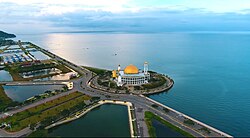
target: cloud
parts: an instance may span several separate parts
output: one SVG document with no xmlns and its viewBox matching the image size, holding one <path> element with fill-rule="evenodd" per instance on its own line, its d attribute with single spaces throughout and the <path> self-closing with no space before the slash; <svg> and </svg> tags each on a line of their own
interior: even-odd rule
<svg viewBox="0 0 250 138">
<path fill-rule="evenodd" d="M 120 12 L 126 10 L 126 8 L 124 8 L 124 5 L 130 1 L 128 0 L 65 0 L 61 1 L 53 0 L 0 0 L 0 3 L 10 3 L 15 4 L 21 6 L 27 6 L 27 9 L 25 10 L 29 10 L 28 7 L 35 7 L 38 9 L 40 9 L 41 15 L 46 14 L 61 14 L 65 13 L 70 12 L 81 10 L 100 10 L 114 12 Z"/>
<path fill-rule="evenodd" d="M 159 0 L 150 0 L 145 4 L 145 0 L 136 0 L 137 3 L 133 3 L 135 0 L 66 0 L 62 2 L 61 1 L 43 0 L 0 0 L 0 26 L 6 30 L 11 29 L 13 33 L 18 30 L 18 32 L 36 31 L 43 32 L 57 31 L 74 30 L 112 30 L 116 31 L 153 32 L 179 31 L 210 30 L 250 30 L 247 24 L 250 24 L 250 18 L 248 9 L 241 10 L 242 13 L 236 12 L 212 12 L 202 6 L 207 4 L 206 3 L 198 2 L 194 3 L 193 1 L 187 4 L 182 0 L 177 0 L 172 3 L 162 3 L 162 0 L 158 3 Z M 213 8 L 211 5 L 207 7 Z M 212 3 L 215 0 L 211 0 Z"/>
</svg>

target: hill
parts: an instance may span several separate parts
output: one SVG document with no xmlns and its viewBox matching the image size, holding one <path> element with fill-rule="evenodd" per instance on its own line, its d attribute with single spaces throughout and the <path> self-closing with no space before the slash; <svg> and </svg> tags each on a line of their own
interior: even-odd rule
<svg viewBox="0 0 250 138">
<path fill-rule="evenodd" d="M 0 31 L 0 38 L 2 39 L 11 38 L 15 38 L 16 36 L 17 35 L 7 33 L 2 31 Z"/>
</svg>

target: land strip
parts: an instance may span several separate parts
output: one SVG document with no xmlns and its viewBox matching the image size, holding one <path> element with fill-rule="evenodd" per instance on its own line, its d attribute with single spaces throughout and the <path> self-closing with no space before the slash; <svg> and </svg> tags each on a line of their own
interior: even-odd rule
<svg viewBox="0 0 250 138">
<path fill-rule="evenodd" d="M 0 123 L 4 123 L 9 124 L 12 126 L 9 128 L 7 128 L 8 131 L 13 132 L 19 131 L 25 128 L 38 123 L 42 121 L 47 118 L 50 118 L 55 116 L 59 116 L 61 112 L 67 109 L 67 110 L 81 103 L 84 103 L 85 100 L 90 100 L 90 97 L 83 94 L 79 92 L 75 92 L 68 95 L 63 96 L 65 97 L 60 97 L 51 101 L 50 101 L 28 109 L 3 119 L 0 120 Z"/>
</svg>

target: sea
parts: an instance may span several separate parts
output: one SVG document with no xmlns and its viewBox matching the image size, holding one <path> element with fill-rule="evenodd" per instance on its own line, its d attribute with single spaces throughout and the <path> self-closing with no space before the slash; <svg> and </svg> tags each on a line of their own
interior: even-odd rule
<svg viewBox="0 0 250 138">
<path fill-rule="evenodd" d="M 17 34 L 17 39 L 24 41 L 29 41 L 55 53 L 60 56 L 69 60 L 79 65 L 90 66 L 107 69 L 116 69 L 119 64 L 123 68 L 132 63 L 142 70 L 144 61 L 149 62 L 149 70 L 155 71 L 170 76 L 174 81 L 174 87 L 170 90 L 162 93 L 148 96 L 155 100 L 216 128 L 229 134 L 235 136 L 250 136 L 250 33 L 246 32 L 178 32 L 156 33 L 136 33 L 114 32 L 63 32 L 58 33 L 28 34 Z"/>
</svg>

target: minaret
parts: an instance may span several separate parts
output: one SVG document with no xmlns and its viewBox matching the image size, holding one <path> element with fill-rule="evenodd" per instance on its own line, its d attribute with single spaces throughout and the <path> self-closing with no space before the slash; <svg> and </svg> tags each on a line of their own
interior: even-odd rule
<svg viewBox="0 0 250 138">
<path fill-rule="evenodd" d="M 144 74 L 148 74 L 148 62 L 144 62 Z"/>
<path fill-rule="evenodd" d="M 121 69 L 120 65 L 119 64 L 118 67 L 118 73 Z"/>
</svg>

